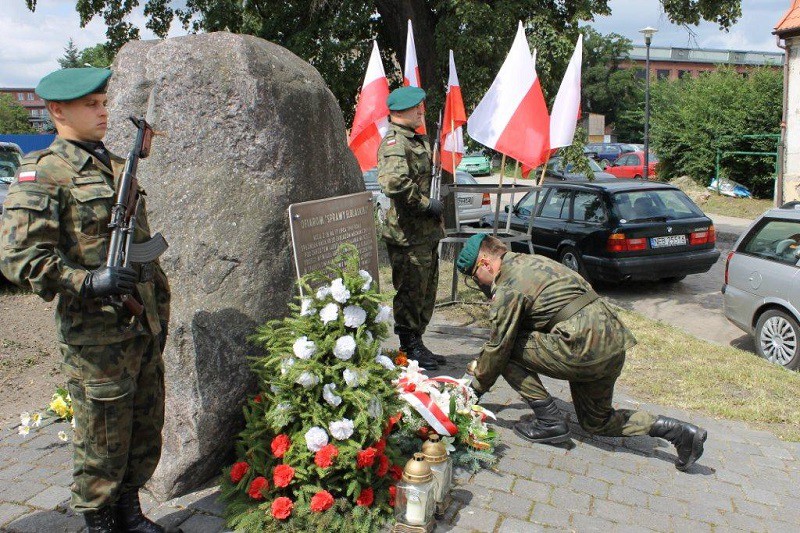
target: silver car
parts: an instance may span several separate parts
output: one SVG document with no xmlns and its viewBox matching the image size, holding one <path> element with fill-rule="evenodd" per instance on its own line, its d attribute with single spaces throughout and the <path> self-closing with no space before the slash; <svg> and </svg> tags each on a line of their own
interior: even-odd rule
<svg viewBox="0 0 800 533">
<path fill-rule="evenodd" d="M 758 218 L 740 237 L 727 257 L 724 284 L 722 288 L 725 315 L 732 323 L 754 337 L 757 354 L 788 369 L 797 370 L 800 364 L 800 202 L 792 202 L 780 208 L 770 209 Z"/>
<path fill-rule="evenodd" d="M 488 193 L 458 193 L 458 207 L 459 223 L 464 224 L 477 224 L 483 216 L 491 212 L 491 201 Z M 382 222 L 390 206 L 390 199 L 383 194 L 377 179 L 377 169 L 371 169 L 364 172 L 365 189 L 372 192 L 376 208 L 376 217 Z M 479 184 L 470 173 L 456 170 L 456 178 L 458 185 L 474 185 Z"/>
</svg>

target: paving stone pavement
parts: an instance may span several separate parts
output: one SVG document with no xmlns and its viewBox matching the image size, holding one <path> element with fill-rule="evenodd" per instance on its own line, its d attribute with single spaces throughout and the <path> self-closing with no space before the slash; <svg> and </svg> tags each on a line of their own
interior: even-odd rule
<svg viewBox="0 0 800 533">
<path fill-rule="evenodd" d="M 703 425 L 710 432 L 703 458 L 685 474 L 674 469 L 674 448 L 667 442 L 650 437 L 610 438 L 588 436 L 577 424 L 565 382 L 543 380 L 568 418 L 573 435 L 573 445 L 560 447 L 529 444 L 512 433 L 512 424 L 530 411 L 503 380 L 481 402 L 498 415 L 497 427 L 502 443 L 497 471 L 483 471 L 473 476 L 458 472 L 453 504 L 438 523 L 437 532 L 485 532 L 510 533 L 552 530 L 585 532 L 686 531 L 798 531 L 800 509 L 795 502 L 800 490 L 800 444 L 783 442 L 767 432 L 753 430 L 741 423 L 715 420 L 688 412 L 639 402 L 618 392 L 615 403 L 620 407 L 642 409 Z M 48 424 L 23 439 L 13 427 L 0 428 L 0 532 L 80 532 L 83 520 L 67 509 L 71 473 L 71 446 L 58 440 L 57 431 L 69 431 L 67 424 Z M 226 531 L 213 479 L 207 488 L 160 504 L 144 493 L 142 500 L 144 511 L 163 525 L 180 526 L 187 533 L 211 533 Z M 438 373 L 460 377 L 467 362 L 480 351 L 481 339 L 429 332 L 424 339 L 433 350 L 448 356 L 450 363 Z"/>
</svg>

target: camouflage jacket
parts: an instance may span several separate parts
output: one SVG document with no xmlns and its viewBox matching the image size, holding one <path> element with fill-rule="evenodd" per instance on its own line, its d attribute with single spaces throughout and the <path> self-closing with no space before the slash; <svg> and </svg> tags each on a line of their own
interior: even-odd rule
<svg viewBox="0 0 800 533">
<path fill-rule="evenodd" d="M 412 129 L 391 123 L 389 131 L 382 141 L 378 153 L 378 180 L 384 194 L 391 199 L 391 206 L 386 216 L 383 232 L 383 237 L 386 242 L 397 246 L 415 246 L 435 243 L 445 236 L 442 223 L 425 212 L 429 204 L 429 199 L 432 167 L 430 146 L 425 136 L 417 134 Z"/>
<path fill-rule="evenodd" d="M 494 295 L 490 311 L 491 335 L 479 358 L 475 374 L 481 389 L 488 390 L 502 373 L 509 358 L 514 354 L 520 356 L 525 352 L 525 357 L 556 359 L 566 366 L 582 366 L 600 363 L 636 344 L 635 338 L 602 299 L 595 300 L 569 318 L 556 324 L 550 332 L 544 330 L 551 318 L 570 302 L 591 289 L 591 285 L 578 274 L 557 262 L 540 256 L 507 252 L 503 257 L 500 271 L 491 287 Z"/>
<path fill-rule="evenodd" d="M 105 265 L 110 235 L 108 226 L 115 197 L 114 180 L 120 178 L 125 160 L 111 154 L 112 169 L 108 168 L 86 151 L 57 136 L 49 148 L 28 154 L 23 160 L 6 198 L 0 232 L 0 269 L 7 278 L 16 284 L 31 290 L 48 302 L 59 294 L 56 316 L 59 338 L 64 343 L 76 345 L 103 345 L 119 342 L 149 332 L 156 336 L 161 330 L 159 321 L 169 321 L 170 290 L 166 276 L 157 263 L 152 263 L 152 268 L 134 265 L 141 275 L 137 290 L 145 309 L 144 319 L 132 326 L 129 312 L 104 303 L 102 299 L 84 299 L 79 296 L 88 271 Z M 138 216 L 134 242 L 142 242 L 151 237 L 144 208 Z"/>
</svg>

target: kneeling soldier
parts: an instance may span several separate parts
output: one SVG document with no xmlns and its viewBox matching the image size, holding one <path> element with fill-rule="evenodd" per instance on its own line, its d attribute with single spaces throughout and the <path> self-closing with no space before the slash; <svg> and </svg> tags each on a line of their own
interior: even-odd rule
<svg viewBox="0 0 800 533">
<path fill-rule="evenodd" d="M 467 370 L 476 377 L 474 387 L 479 394 L 489 390 L 500 375 L 524 398 L 536 415 L 532 420 L 515 424 L 514 433 L 530 441 L 540 443 L 557 443 L 569 440 L 569 430 L 554 401 L 541 382 L 539 374 L 568 381 L 577 417 L 581 427 L 589 433 L 607 436 L 630 436 L 647 435 L 664 438 L 676 446 L 677 454 L 676 469 L 684 471 L 702 455 L 707 432 L 694 425 L 663 416 L 656 417 L 646 412 L 612 408 L 612 398 L 615 383 L 623 368 L 626 350 L 637 342 L 616 315 L 579 274 L 552 260 L 538 256 L 510 252 L 500 240 L 480 233 L 469 238 L 457 260 L 458 270 L 471 277 L 483 292 L 493 298 L 490 314 L 491 335 L 480 356 Z"/>
<path fill-rule="evenodd" d="M 162 353 L 167 332 L 170 293 L 167 278 L 157 263 L 116 268 L 104 266 L 109 242 L 109 223 L 115 199 L 114 184 L 122 172 L 124 160 L 108 152 L 102 144 L 108 118 L 105 88 L 111 72 L 105 68 L 62 69 L 43 78 L 35 90 L 44 100 L 59 134 L 49 148 L 26 155 L 5 200 L 0 236 L 0 268 L 8 279 L 50 301 L 58 294 L 56 321 L 64 371 L 74 410 L 72 508 L 84 515 L 89 532 L 161 532 L 165 529 L 143 517 L 137 492 L 151 476 L 159 460 L 164 412 L 164 371 Z M 135 321 L 123 307 L 110 305 L 109 298 L 137 292 L 145 312 Z M 146 215 L 142 208 L 136 223 L 135 242 L 150 238 Z"/>
</svg>

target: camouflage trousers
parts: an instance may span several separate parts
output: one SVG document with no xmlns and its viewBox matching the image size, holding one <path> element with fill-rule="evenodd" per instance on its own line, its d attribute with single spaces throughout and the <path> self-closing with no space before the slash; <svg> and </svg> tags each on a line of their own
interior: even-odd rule
<svg viewBox="0 0 800 533">
<path fill-rule="evenodd" d="M 396 292 L 393 302 L 393 311 L 395 323 L 395 333 L 414 333 L 422 335 L 431 319 L 435 304 L 438 282 L 438 243 L 411 247 L 387 246 L 392 272 L 392 282 Z"/>
<path fill-rule="evenodd" d="M 150 478 L 158 463 L 161 452 L 161 432 L 164 420 L 164 369 L 158 339 L 151 336 L 139 336 L 132 339 L 109 345 L 60 345 L 63 358 L 62 369 L 68 380 L 68 389 L 72 399 L 76 425 L 73 440 L 73 477 L 71 506 L 77 512 L 93 511 L 113 503 L 121 493 L 140 488 Z"/>
<path fill-rule="evenodd" d="M 625 351 L 599 362 L 580 365 L 566 363 L 561 356 L 555 354 L 545 355 L 538 349 L 526 349 L 525 345 L 517 345 L 502 375 L 510 385 L 526 399 L 537 400 L 547 399 L 550 395 L 541 382 L 539 374 L 558 379 L 569 381 L 571 394 L 578 421 L 583 429 L 592 434 L 608 436 L 624 436 L 647 435 L 656 417 L 647 412 L 613 408 L 612 402 L 615 383 L 621 372 L 625 361 Z"/>
</svg>

